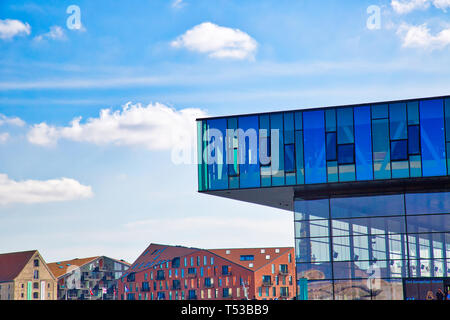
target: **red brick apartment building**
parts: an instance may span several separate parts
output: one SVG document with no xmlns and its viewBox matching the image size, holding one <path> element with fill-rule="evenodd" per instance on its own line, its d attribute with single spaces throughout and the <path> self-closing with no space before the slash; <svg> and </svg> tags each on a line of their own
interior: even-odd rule
<svg viewBox="0 0 450 320">
<path fill-rule="evenodd" d="M 217 249 L 203 249 L 155 244 L 151 244 L 146 249 L 131 266 L 126 274 L 120 280 L 118 286 L 120 299 L 125 300 L 202 300 L 287 299 L 291 299 L 296 296 L 294 248 Z"/>
</svg>

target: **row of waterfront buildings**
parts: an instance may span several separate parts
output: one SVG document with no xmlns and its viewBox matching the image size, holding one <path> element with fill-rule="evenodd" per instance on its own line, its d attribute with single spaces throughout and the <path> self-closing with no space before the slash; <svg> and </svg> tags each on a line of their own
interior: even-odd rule
<svg viewBox="0 0 450 320">
<path fill-rule="evenodd" d="M 0 300 L 201 300 L 292 299 L 297 296 L 294 249 L 289 247 L 271 248 L 223 249 L 204 249 L 156 244 L 150 244 L 132 265 L 124 260 L 118 260 L 104 256 L 100 256 L 47 263 L 37 250 L 0 254 Z"/>
</svg>

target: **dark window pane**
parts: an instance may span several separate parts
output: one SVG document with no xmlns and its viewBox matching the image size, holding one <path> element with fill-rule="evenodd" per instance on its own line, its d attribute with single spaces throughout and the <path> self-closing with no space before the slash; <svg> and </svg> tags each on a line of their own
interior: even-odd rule
<svg viewBox="0 0 450 320">
<path fill-rule="evenodd" d="M 419 233 L 442 232 L 448 232 L 450 229 L 450 218 L 446 215 L 441 214 L 439 215 L 423 215 L 407 216 L 407 227 L 409 233 Z"/>
<path fill-rule="evenodd" d="M 390 123 L 390 135 L 391 139 L 396 139 L 394 140 L 402 139 L 406 139 L 407 135 L 406 104 L 404 103 L 393 104 L 389 105 Z"/>
<path fill-rule="evenodd" d="M 319 110 L 317 111 L 307 111 L 303 112 L 304 124 L 304 148 L 305 170 L 305 182 L 308 184 L 321 183 L 325 183 L 327 179 L 326 170 L 325 139 L 325 131 L 324 110 Z"/>
<path fill-rule="evenodd" d="M 348 144 L 350 145 L 339 145 L 338 148 L 338 164 L 350 164 L 354 163 L 354 145 L 352 144 Z"/>
<path fill-rule="evenodd" d="M 391 216 L 404 214 L 404 210 L 403 195 L 384 195 L 380 196 L 361 197 L 341 198 L 334 198 L 330 200 L 331 206 L 331 214 L 332 218 L 364 217 L 365 216 Z"/>
<path fill-rule="evenodd" d="M 392 141 L 391 144 L 391 160 L 394 161 L 403 160 L 407 160 L 408 158 L 407 145 L 407 140 L 401 140 L 397 141 Z"/>
<path fill-rule="evenodd" d="M 302 122 L 303 122 L 302 119 L 302 112 L 295 112 L 295 130 L 301 130 L 303 129 Z"/>
<path fill-rule="evenodd" d="M 372 119 L 381 119 L 388 118 L 388 105 L 382 104 L 384 105 L 372 105 Z"/>
<path fill-rule="evenodd" d="M 423 214 L 450 213 L 450 192 L 443 192 L 439 193 L 424 193 L 406 194 L 406 206 L 407 214 L 414 215 L 419 214 Z"/>
<path fill-rule="evenodd" d="M 325 111 L 326 121 L 326 130 L 327 132 L 334 131 L 335 133 L 336 129 L 336 110 L 334 109 L 329 109 Z"/>
<path fill-rule="evenodd" d="M 353 128 L 353 108 L 341 108 L 337 110 L 337 139 L 339 144 L 354 143 Z"/>
<path fill-rule="evenodd" d="M 411 155 L 420 154 L 420 143 L 419 130 L 419 126 L 417 125 L 413 125 L 415 126 L 409 126 L 408 129 L 408 153 Z"/>
<path fill-rule="evenodd" d="M 327 156 L 327 161 L 334 160 L 336 160 L 337 156 L 336 153 L 337 141 L 337 137 L 335 132 L 331 132 L 326 134 L 327 144 L 327 150 L 326 148 Z"/>
<path fill-rule="evenodd" d="M 294 172 L 295 170 L 295 151 L 294 144 L 287 144 L 289 145 L 285 145 L 284 155 L 285 157 L 285 172 Z"/>
<path fill-rule="evenodd" d="M 285 133 L 284 142 L 286 144 L 293 144 L 294 142 L 294 113 L 290 112 L 286 113 L 284 113 L 284 129 Z"/>
<path fill-rule="evenodd" d="M 418 102 L 409 102 L 407 105 L 408 121 L 408 125 L 418 125 L 419 123 L 419 106 Z"/>
<path fill-rule="evenodd" d="M 423 176 L 438 176 L 447 175 L 446 169 L 445 146 L 444 120 L 443 107 L 443 99 L 437 99 L 435 100 L 429 100 L 421 101 L 420 106 L 420 124 L 421 130 L 420 134 L 421 140 L 422 166 Z"/>
<path fill-rule="evenodd" d="M 373 178 L 372 144 L 371 126 L 370 113 L 370 106 L 365 106 L 363 107 L 354 107 L 355 125 L 355 136 L 356 176 L 359 181 L 364 180 L 372 180 Z"/>
</svg>

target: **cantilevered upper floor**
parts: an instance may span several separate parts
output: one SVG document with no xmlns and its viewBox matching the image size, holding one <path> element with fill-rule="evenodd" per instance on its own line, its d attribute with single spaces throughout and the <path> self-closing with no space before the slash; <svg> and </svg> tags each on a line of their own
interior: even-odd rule
<svg viewBox="0 0 450 320">
<path fill-rule="evenodd" d="M 378 192 L 399 191 L 448 188 L 450 179 L 450 96 L 344 106 L 296 110 L 291 111 L 197 119 L 198 139 L 198 183 L 200 192 L 292 210 L 293 197 L 317 197 L 330 194 L 334 195 Z"/>
</svg>

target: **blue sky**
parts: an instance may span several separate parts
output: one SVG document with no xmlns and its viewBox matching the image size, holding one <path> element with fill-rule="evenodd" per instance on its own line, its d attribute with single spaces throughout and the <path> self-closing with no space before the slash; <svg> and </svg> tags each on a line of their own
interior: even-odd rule
<svg viewBox="0 0 450 320">
<path fill-rule="evenodd" d="M 450 94 L 450 0 L 334 1 L 168 1 L 4 1 L 0 5 L 0 193 L 0 252 L 38 249 L 48 261 L 95 255 L 106 255 L 133 261 L 150 242 L 210 247 L 293 246 L 292 213 L 198 194 L 195 164 L 174 164 L 171 154 L 178 134 L 193 131 L 195 117 L 294 109 Z M 71 4 L 80 7 L 81 29 L 70 29 L 66 22 L 72 14 L 65 11 Z M 369 29 L 367 7 L 376 5 L 380 11 L 380 28 Z"/>
</svg>

